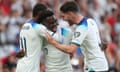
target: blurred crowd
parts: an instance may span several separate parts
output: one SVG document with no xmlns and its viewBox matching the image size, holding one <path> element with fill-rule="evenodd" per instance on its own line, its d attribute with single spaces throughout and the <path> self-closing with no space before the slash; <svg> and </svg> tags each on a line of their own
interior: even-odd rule
<svg viewBox="0 0 120 72">
<path fill-rule="evenodd" d="M 65 23 L 61 20 L 60 16 L 59 8 L 61 5 L 62 4 L 67 1 L 74 1 L 72 0 L 0 0 L 0 72 L 15 72 L 17 61 L 17 60 L 15 56 L 16 52 L 20 51 L 19 50 L 19 32 L 21 27 L 27 20 L 31 19 L 32 15 L 32 9 L 36 3 L 42 3 L 44 4 L 53 11 L 54 11 L 55 15 L 59 21 L 62 21 L 62 23 Z M 106 48 L 105 52 L 109 65 L 110 70 L 114 72 L 120 72 L 120 0 L 73 0 L 77 2 L 80 10 L 80 13 L 85 16 L 88 17 L 95 19 L 95 22 L 96 20 L 100 32 L 101 40 L 107 42 L 108 46 L 108 48 Z M 73 56 L 73 57 L 71 60 L 71 62 L 73 66 L 74 72 L 83 72 L 83 60 L 84 56 L 82 55 L 82 51 L 78 48 Z M 43 59 L 40 65 L 41 65 L 41 72 L 44 72 L 44 61 Z M 41 56 L 42 57 L 43 57 L 42 53 Z"/>
</svg>

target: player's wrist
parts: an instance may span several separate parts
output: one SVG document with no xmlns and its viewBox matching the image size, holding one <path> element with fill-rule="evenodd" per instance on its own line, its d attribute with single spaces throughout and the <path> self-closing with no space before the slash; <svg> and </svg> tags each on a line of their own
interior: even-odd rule
<svg viewBox="0 0 120 72">
<path fill-rule="evenodd" d="M 52 43 L 52 44 L 56 46 L 58 45 L 58 44 L 54 39 Z"/>
</svg>

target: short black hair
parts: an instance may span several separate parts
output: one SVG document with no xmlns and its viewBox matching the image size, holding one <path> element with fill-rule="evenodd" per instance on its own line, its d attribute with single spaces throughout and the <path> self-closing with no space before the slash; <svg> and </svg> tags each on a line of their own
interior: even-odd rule
<svg viewBox="0 0 120 72">
<path fill-rule="evenodd" d="M 40 14 L 38 18 L 38 22 L 40 22 L 40 23 L 46 20 L 48 16 L 49 17 L 54 15 L 55 14 L 51 11 L 49 10 L 44 10 L 41 14 L 41 16 Z"/>
<path fill-rule="evenodd" d="M 47 7 L 43 4 L 39 3 L 35 5 L 33 9 L 33 17 L 39 16 L 37 15 L 41 12 L 39 11 L 43 11 L 47 9 Z"/>
<path fill-rule="evenodd" d="M 47 27 L 47 29 L 52 31 L 55 32 L 56 32 L 57 25 L 57 21 L 55 17 L 54 18 L 54 14 L 53 11 L 48 10 L 44 10 L 46 11 L 43 11 L 41 15 L 39 15 L 37 22 L 42 24 Z"/>
<path fill-rule="evenodd" d="M 66 13 L 70 11 L 73 12 L 79 12 L 78 6 L 76 2 L 74 1 L 69 1 L 65 3 L 60 7 L 60 11 L 64 13 Z"/>
</svg>

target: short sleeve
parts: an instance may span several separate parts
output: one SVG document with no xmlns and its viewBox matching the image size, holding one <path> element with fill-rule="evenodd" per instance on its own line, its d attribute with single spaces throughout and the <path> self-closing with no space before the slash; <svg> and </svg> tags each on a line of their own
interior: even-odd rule
<svg viewBox="0 0 120 72">
<path fill-rule="evenodd" d="M 77 27 L 75 31 L 73 36 L 72 41 L 71 43 L 73 44 L 77 44 L 75 45 L 80 46 L 85 39 L 86 36 L 88 32 L 88 26 L 82 25 L 81 25 Z"/>
</svg>

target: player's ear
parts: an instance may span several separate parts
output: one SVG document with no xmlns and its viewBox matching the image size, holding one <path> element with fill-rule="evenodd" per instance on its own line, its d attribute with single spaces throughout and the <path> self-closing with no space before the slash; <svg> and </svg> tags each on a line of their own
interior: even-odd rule
<svg viewBox="0 0 120 72">
<path fill-rule="evenodd" d="M 73 16 L 73 12 L 68 12 L 66 13 L 70 16 Z"/>
</svg>

